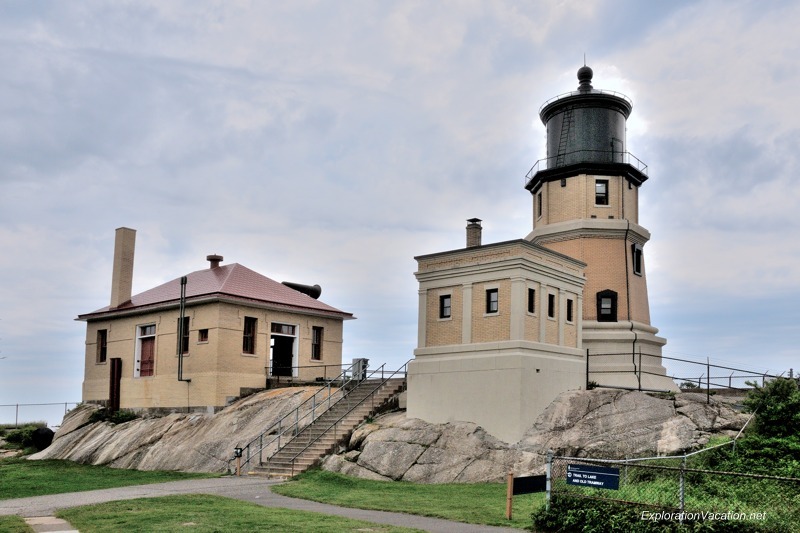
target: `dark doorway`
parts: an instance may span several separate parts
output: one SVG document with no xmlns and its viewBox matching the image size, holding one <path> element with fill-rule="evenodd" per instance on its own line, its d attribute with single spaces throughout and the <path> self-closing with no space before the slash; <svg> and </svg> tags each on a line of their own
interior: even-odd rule
<svg viewBox="0 0 800 533">
<path fill-rule="evenodd" d="M 274 335 L 271 337 L 272 343 L 272 361 L 271 376 L 292 376 L 293 346 L 295 338 L 290 336 Z"/>
<path fill-rule="evenodd" d="M 110 363 L 109 403 L 109 409 L 113 412 L 119 411 L 120 407 L 121 387 L 120 389 L 122 372 L 122 358 L 111 358 Z"/>
</svg>

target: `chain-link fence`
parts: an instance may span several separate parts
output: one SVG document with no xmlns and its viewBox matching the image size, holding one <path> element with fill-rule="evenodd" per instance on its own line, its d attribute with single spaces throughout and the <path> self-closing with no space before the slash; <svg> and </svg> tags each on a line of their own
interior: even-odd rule
<svg viewBox="0 0 800 533">
<path fill-rule="evenodd" d="M 633 507 L 643 520 L 667 522 L 699 522 L 719 520 L 749 522 L 758 522 L 761 529 L 775 531 L 791 531 L 791 524 L 800 524 L 800 479 L 766 475 L 710 470 L 708 457 L 696 452 L 685 456 L 629 459 L 591 459 L 548 455 L 549 488 L 548 506 L 552 498 L 560 498 L 600 500 Z"/>
<path fill-rule="evenodd" d="M 19 427 L 24 424 L 45 422 L 49 427 L 59 427 L 65 414 L 78 405 L 78 402 L 63 402 L 61 403 L 30 403 L 4 404 L 0 405 L 0 425 L 11 427 Z"/>
</svg>

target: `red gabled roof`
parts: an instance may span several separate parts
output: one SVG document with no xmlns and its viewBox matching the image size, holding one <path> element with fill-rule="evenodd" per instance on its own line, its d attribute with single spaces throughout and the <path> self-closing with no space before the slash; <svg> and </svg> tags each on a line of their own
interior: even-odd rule
<svg viewBox="0 0 800 533">
<path fill-rule="evenodd" d="M 186 295 L 187 303 L 204 296 L 231 297 L 235 299 L 272 304 L 292 310 L 339 316 L 344 319 L 352 318 L 352 314 L 340 310 L 260 274 L 237 263 L 233 263 L 187 274 Z M 130 301 L 114 309 L 108 306 L 83 315 L 79 315 L 78 319 L 86 319 L 96 315 L 120 312 L 178 302 L 180 298 L 180 277 L 133 296 Z"/>
</svg>

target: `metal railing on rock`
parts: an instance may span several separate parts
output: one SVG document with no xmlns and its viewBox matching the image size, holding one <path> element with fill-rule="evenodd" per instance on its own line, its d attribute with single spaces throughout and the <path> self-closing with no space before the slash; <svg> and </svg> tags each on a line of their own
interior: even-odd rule
<svg viewBox="0 0 800 533">
<path fill-rule="evenodd" d="M 398 369 L 387 374 L 384 364 L 368 374 L 364 380 L 357 385 L 357 387 L 363 386 L 374 385 L 373 389 L 366 397 L 347 406 L 349 408 L 339 418 L 327 426 L 314 438 L 309 440 L 306 446 L 296 453 L 290 458 L 292 467 L 290 475 L 294 475 L 295 462 L 304 452 L 310 448 L 324 436 L 333 430 L 334 434 L 334 441 L 338 440 L 338 436 L 337 431 L 343 420 L 347 418 L 355 409 L 362 405 L 368 400 L 372 401 L 372 408 L 374 408 L 374 398 L 377 392 L 390 380 L 401 376 L 405 379 L 407 375 L 407 368 L 409 361 L 408 361 Z M 347 401 L 350 395 L 346 394 L 339 401 Z M 269 457 L 266 462 L 269 474 Z M 377 377 L 380 372 L 380 378 Z"/>
</svg>

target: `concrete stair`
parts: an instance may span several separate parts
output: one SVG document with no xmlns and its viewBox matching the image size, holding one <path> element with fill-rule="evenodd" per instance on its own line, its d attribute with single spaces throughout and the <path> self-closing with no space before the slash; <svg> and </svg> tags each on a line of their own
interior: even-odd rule
<svg viewBox="0 0 800 533">
<path fill-rule="evenodd" d="M 264 463 L 253 468 L 248 474 L 274 477 L 291 477 L 305 471 L 334 450 L 348 438 L 354 429 L 390 399 L 405 389 L 405 378 L 397 378 L 384 381 L 379 379 L 362 381 L 343 398 L 333 405 L 313 422 L 302 430 Z"/>
</svg>

